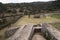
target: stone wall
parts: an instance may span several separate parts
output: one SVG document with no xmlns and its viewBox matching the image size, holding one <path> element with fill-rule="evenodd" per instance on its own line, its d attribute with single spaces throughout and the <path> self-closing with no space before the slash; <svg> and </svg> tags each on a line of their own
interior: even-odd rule
<svg viewBox="0 0 60 40">
<path fill-rule="evenodd" d="M 0 24 L 0 29 L 2 29 L 9 25 L 13 24 L 14 23 L 24 15 L 20 16 L 15 16 L 5 17 L 4 19 L 6 20 L 5 23 L 4 22 L 1 26 Z M 3 18 L 2 17 L 2 19 L 3 19 Z"/>
<path fill-rule="evenodd" d="M 26 24 L 28 25 L 23 25 L 22 27 L 17 30 L 15 34 L 7 39 L 8 40 L 31 40 L 31 39 L 33 32 L 33 24 Z"/>
<path fill-rule="evenodd" d="M 5 38 L 8 38 L 14 34 L 19 28 L 13 28 L 15 29 L 10 29 L 6 31 L 5 32 Z"/>
<path fill-rule="evenodd" d="M 42 33 L 44 37 L 46 37 L 47 40 L 60 40 L 60 33 L 57 29 L 50 25 L 46 23 L 43 23 L 42 26 L 41 33 Z"/>
</svg>

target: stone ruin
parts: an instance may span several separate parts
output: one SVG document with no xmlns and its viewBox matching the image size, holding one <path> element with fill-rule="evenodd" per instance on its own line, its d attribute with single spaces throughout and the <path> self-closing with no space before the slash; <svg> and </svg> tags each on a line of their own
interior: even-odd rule
<svg viewBox="0 0 60 40">
<path fill-rule="evenodd" d="M 9 29 L 6 31 L 5 32 L 5 38 L 8 38 L 12 36 L 13 34 L 14 36 L 14 33 L 20 28 L 18 27 L 19 28 Z"/>
<path fill-rule="evenodd" d="M 32 40 L 32 37 L 34 33 L 34 29 L 41 29 L 37 31 L 41 32 L 42 36 L 43 36 L 47 39 L 45 40 L 60 40 L 60 32 L 55 28 L 47 23 L 41 23 L 43 24 L 39 26 L 31 24 L 24 25 L 20 28 L 18 28 L 11 30 L 5 32 L 5 33 L 7 36 L 6 37 L 10 37 L 6 39 L 9 40 Z M 11 35 L 12 33 L 12 37 Z M 35 26 L 35 27 L 34 28 L 34 26 Z M 37 27 L 36 28 L 36 26 L 37 26 Z M 17 31 L 17 29 L 18 29 L 18 30 Z M 10 35 L 11 36 L 9 36 L 9 35 Z"/>
</svg>

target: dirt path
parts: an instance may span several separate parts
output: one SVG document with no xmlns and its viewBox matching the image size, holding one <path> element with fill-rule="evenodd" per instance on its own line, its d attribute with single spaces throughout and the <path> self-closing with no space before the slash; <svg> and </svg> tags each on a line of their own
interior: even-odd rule
<svg viewBox="0 0 60 40">
<path fill-rule="evenodd" d="M 37 33 L 33 36 L 32 40 L 46 40 L 43 36 L 38 33 Z"/>
</svg>

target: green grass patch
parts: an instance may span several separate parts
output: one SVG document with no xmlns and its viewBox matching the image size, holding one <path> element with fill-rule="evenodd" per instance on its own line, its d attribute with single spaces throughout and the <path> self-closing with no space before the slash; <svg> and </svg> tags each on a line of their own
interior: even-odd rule
<svg viewBox="0 0 60 40">
<path fill-rule="evenodd" d="M 60 19 L 60 14 L 55 14 L 51 15 L 51 17 L 57 18 Z"/>
<path fill-rule="evenodd" d="M 60 30 L 60 23 L 52 23 L 53 26 L 59 30 Z M 60 14 L 53 14 L 51 15 L 50 16 L 57 19 L 60 19 Z"/>
<path fill-rule="evenodd" d="M 49 23 L 54 22 L 58 19 L 55 18 L 49 17 L 44 18 L 46 17 L 40 18 L 34 18 L 34 14 L 33 16 L 32 14 L 30 18 L 28 18 L 28 15 L 27 15 L 23 17 L 16 22 L 16 25 L 22 25 L 30 23 L 37 24 L 39 24 L 45 22 Z"/>
</svg>

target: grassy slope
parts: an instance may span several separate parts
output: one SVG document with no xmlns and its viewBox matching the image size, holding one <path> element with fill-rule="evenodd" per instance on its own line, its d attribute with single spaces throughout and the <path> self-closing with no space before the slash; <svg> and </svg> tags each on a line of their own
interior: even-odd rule
<svg viewBox="0 0 60 40">
<path fill-rule="evenodd" d="M 57 18 L 60 19 L 60 14 L 55 14 L 51 15 L 51 17 Z"/>
<path fill-rule="evenodd" d="M 30 18 L 27 17 L 29 16 L 25 16 L 20 19 L 18 20 L 20 21 L 17 21 L 16 25 L 21 25 L 29 23 L 38 24 L 44 22 L 50 23 L 58 20 L 55 18 L 50 17 L 44 18 L 33 18 L 33 16 L 32 14 Z"/>
<path fill-rule="evenodd" d="M 60 30 L 60 22 L 56 22 L 58 23 L 52 23 L 52 25 L 56 27 L 56 28 Z M 55 14 L 51 15 L 51 17 L 55 18 L 60 19 L 60 14 Z"/>
<path fill-rule="evenodd" d="M 52 23 L 53 26 L 59 30 L 60 30 L 60 23 Z"/>
</svg>

